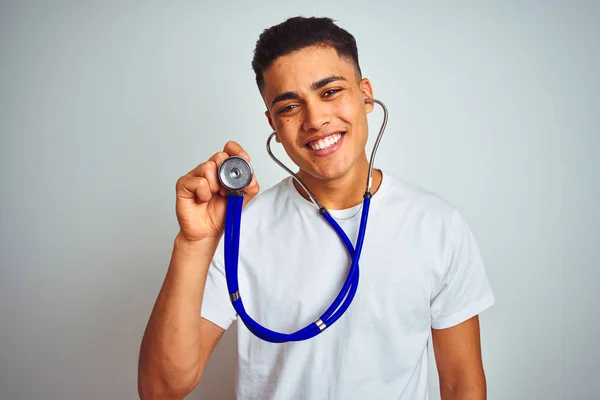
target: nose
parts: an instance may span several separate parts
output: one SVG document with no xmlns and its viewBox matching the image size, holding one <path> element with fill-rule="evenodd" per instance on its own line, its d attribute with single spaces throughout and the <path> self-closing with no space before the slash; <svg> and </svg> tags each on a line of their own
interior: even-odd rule
<svg viewBox="0 0 600 400">
<path fill-rule="evenodd" d="M 316 131 L 320 130 L 329 124 L 331 117 L 330 112 L 327 106 L 321 102 L 315 101 L 310 102 L 306 101 L 304 108 L 304 120 L 302 123 L 302 128 L 306 131 Z"/>
</svg>

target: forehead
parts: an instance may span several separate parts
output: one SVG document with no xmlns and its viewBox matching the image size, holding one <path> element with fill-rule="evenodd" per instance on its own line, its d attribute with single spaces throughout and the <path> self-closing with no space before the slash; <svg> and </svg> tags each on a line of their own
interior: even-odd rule
<svg viewBox="0 0 600 400">
<path fill-rule="evenodd" d="M 298 92 L 310 88 L 311 84 L 319 80 L 332 75 L 345 77 L 349 82 L 354 80 L 354 67 L 351 61 L 344 59 L 339 56 L 334 48 L 327 46 L 316 46 L 312 47 L 307 47 L 302 49 L 278 58 L 263 72 L 264 84 L 264 94 L 266 99 L 269 96 L 274 96 L 281 92 L 290 91 Z"/>
</svg>

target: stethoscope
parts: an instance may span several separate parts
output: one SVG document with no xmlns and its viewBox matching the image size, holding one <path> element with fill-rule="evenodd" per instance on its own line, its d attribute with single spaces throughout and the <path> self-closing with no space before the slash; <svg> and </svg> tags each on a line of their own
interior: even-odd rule
<svg viewBox="0 0 600 400">
<path fill-rule="evenodd" d="M 249 162 L 240 157 L 234 156 L 228 158 L 221 165 L 218 172 L 218 176 L 221 183 L 228 191 L 224 239 L 224 257 L 226 281 L 231 302 L 235 310 L 247 328 L 256 336 L 266 341 L 276 343 L 307 340 L 319 334 L 332 325 L 343 315 L 350 305 L 356 293 L 359 277 L 359 261 L 364 241 L 371 197 L 372 172 L 376 153 L 387 123 L 387 108 L 381 101 L 374 99 L 365 99 L 365 102 L 376 103 L 382 107 L 384 114 L 382 124 L 371 154 L 366 189 L 363 196 L 363 205 L 356 247 L 355 249 L 346 234 L 324 206 L 322 206 L 313 194 L 297 175 L 288 168 L 272 153 L 270 144 L 272 139 L 276 136 L 276 132 L 272 132 L 266 143 L 267 152 L 275 162 L 293 177 L 306 192 L 312 201 L 318 208 L 319 213 L 336 232 L 343 242 L 352 260 L 348 274 L 340 292 L 325 312 L 312 323 L 293 333 L 280 333 L 264 327 L 254 320 L 246 311 L 240 294 L 238 280 L 238 267 L 241 217 L 243 201 L 243 189 L 251 183 L 253 175 L 253 169 Z"/>
</svg>

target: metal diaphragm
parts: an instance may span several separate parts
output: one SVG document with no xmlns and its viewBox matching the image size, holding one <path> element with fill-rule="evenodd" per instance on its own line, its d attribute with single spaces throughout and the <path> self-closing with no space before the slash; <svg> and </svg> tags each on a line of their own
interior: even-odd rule
<svg viewBox="0 0 600 400">
<path fill-rule="evenodd" d="M 218 177 L 221 185 L 230 191 L 240 191 L 244 189 L 252 182 L 253 174 L 253 170 L 249 162 L 238 156 L 232 156 L 223 161 L 218 172 Z"/>
</svg>

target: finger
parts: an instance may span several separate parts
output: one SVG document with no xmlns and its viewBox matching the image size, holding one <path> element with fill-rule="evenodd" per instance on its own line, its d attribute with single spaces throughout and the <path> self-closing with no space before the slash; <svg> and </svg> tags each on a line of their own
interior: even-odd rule
<svg viewBox="0 0 600 400">
<path fill-rule="evenodd" d="M 237 142 L 233 141 L 230 141 L 226 143 L 226 144 L 223 151 L 229 155 L 230 156 L 239 156 L 245 159 L 249 162 L 251 161 L 249 155 Z"/>
<path fill-rule="evenodd" d="M 205 178 L 201 177 L 195 177 L 187 175 L 181 178 L 177 181 L 176 190 L 177 197 L 188 199 L 193 199 L 201 201 L 209 201 L 212 196 L 208 182 Z"/>
<path fill-rule="evenodd" d="M 251 184 L 244 190 L 245 196 L 243 206 L 244 204 L 244 208 L 248 203 L 250 201 L 259 193 L 260 188 L 255 175 L 254 174 Z"/>
<path fill-rule="evenodd" d="M 208 184 L 212 195 L 218 192 L 221 186 L 217 176 L 218 172 L 218 166 L 216 162 L 212 160 L 208 160 L 205 167 L 202 172 L 202 177 L 206 179 Z"/>
<path fill-rule="evenodd" d="M 260 189 L 257 180 L 256 175 L 254 174 L 251 182 L 244 190 L 245 193 L 251 198 L 257 195 Z"/>
<path fill-rule="evenodd" d="M 193 170 L 188 173 L 188 175 L 197 178 L 201 177 L 206 179 L 209 185 L 210 190 L 213 194 L 218 192 L 220 188 L 220 184 L 217 176 L 218 172 L 218 167 L 216 162 L 211 159 L 199 165 Z"/>
<path fill-rule="evenodd" d="M 195 193 L 197 198 L 199 202 L 204 203 L 209 202 L 212 198 L 212 194 L 211 187 L 207 179 L 203 177 L 199 177 L 201 178 L 197 178 L 198 182 Z"/>
<path fill-rule="evenodd" d="M 214 154 L 210 159 L 210 160 L 215 162 L 217 169 L 218 169 L 225 160 L 231 156 L 227 153 L 223 151 L 222 151 Z"/>
</svg>

